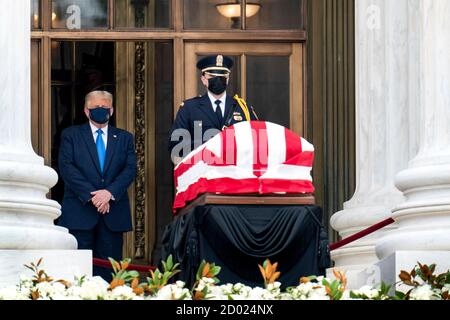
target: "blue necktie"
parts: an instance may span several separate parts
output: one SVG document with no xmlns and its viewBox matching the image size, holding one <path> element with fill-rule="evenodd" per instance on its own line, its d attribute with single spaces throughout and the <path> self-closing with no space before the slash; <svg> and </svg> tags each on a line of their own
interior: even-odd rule
<svg viewBox="0 0 450 320">
<path fill-rule="evenodd" d="M 104 168 L 104 164 L 106 155 L 106 150 L 104 142 L 102 136 L 104 134 L 102 130 L 100 129 L 97 130 L 97 135 L 96 144 L 99 161 L 101 170 L 103 173 Z"/>
</svg>

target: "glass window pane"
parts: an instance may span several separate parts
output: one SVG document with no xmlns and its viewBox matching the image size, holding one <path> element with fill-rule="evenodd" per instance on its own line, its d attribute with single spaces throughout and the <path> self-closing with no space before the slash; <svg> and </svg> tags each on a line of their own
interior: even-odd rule
<svg viewBox="0 0 450 320">
<path fill-rule="evenodd" d="M 31 0 L 31 29 L 40 29 L 40 1 L 38 0 Z"/>
<path fill-rule="evenodd" d="M 115 28 L 170 28 L 170 6 L 171 0 L 117 0 L 114 2 L 115 8 Z"/>
<path fill-rule="evenodd" d="M 247 29 L 303 29 L 303 0 L 249 0 L 247 3 L 247 18 L 246 23 Z M 252 3 L 260 5 L 259 9 L 254 4 L 251 8 Z M 252 13 L 253 15 L 249 17 Z"/>
<path fill-rule="evenodd" d="M 75 30 L 83 29 L 108 28 L 108 0 L 52 0 L 52 28 Z"/>
<path fill-rule="evenodd" d="M 73 46 L 73 42 L 63 42 L 53 41 L 51 45 L 51 55 L 52 71 L 51 75 L 52 79 L 52 85 L 69 85 L 72 80 L 72 68 L 73 64 L 72 60 Z"/>
<path fill-rule="evenodd" d="M 232 59 L 234 64 L 230 75 L 230 79 L 229 84 L 227 90 L 227 94 L 233 96 L 236 94 L 241 95 L 240 91 L 241 83 L 240 56 L 236 56 L 226 55 Z M 203 95 L 207 93 L 207 88 L 203 84 L 200 79 L 201 75 L 201 71 L 197 69 L 197 81 L 198 95 Z M 206 56 L 205 55 L 198 55 L 198 61 Z"/>
<path fill-rule="evenodd" d="M 289 56 L 247 56 L 247 96 L 248 104 L 254 106 L 256 112 L 260 120 L 269 121 L 290 128 L 290 87 Z"/>
<path fill-rule="evenodd" d="M 229 11 L 225 10 L 217 5 L 230 2 L 226 0 L 184 0 L 184 29 L 202 29 L 207 30 L 216 29 L 240 29 L 241 25 L 240 20 Z M 232 11 L 239 6 L 239 4 L 231 9 Z M 219 14 L 219 9 L 223 11 Z"/>
</svg>

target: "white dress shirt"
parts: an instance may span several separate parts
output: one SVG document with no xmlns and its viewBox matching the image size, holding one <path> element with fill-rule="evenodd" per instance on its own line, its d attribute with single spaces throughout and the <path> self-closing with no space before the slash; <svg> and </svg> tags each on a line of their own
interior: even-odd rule
<svg viewBox="0 0 450 320">
<path fill-rule="evenodd" d="M 225 110 L 226 96 L 227 96 L 226 92 L 224 93 L 220 99 L 216 99 L 208 90 L 208 96 L 211 102 L 213 109 L 214 112 L 216 112 L 217 104 L 216 106 L 215 101 L 220 100 L 221 102 L 220 107 L 222 112 L 222 116 L 225 117 Z"/>
<path fill-rule="evenodd" d="M 104 132 L 103 133 L 102 137 L 104 142 L 105 147 L 105 151 L 107 147 L 108 133 L 108 125 L 107 125 L 103 128 L 100 129 Z M 89 122 L 93 136 L 95 144 L 97 139 L 98 134 L 97 131 L 100 128 L 98 128 L 90 122 Z"/>
</svg>

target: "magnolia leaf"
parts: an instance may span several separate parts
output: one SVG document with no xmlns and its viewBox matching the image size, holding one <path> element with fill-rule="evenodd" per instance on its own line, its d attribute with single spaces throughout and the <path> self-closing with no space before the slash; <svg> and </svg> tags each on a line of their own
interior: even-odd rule
<svg viewBox="0 0 450 320">
<path fill-rule="evenodd" d="M 211 267 L 209 263 L 206 263 L 204 266 L 203 270 L 202 271 L 202 277 L 207 277 L 209 273 L 210 269 L 210 267 Z"/>
<path fill-rule="evenodd" d="M 32 266 L 24 265 L 26 268 L 34 272 L 35 272 L 35 270 Z"/>
<path fill-rule="evenodd" d="M 362 297 L 361 296 L 356 294 L 352 291 L 350 291 L 350 298 L 354 299 L 358 299 Z"/>
<path fill-rule="evenodd" d="M 281 273 L 279 272 L 275 272 L 271 277 L 269 280 L 269 283 L 273 283 L 280 277 Z"/>
<path fill-rule="evenodd" d="M 108 259 L 110 262 L 114 272 L 116 272 L 118 271 L 117 268 L 118 270 L 117 265 L 118 263 L 113 259 L 112 258 L 108 258 Z"/>
<path fill-rule="evenodd" d="M 196 278 L 197 281 L 201 279 L 202 278 L 202 274 L 203 268 L 206 263 L 205 260 L 203 260 L 200 265 L 197 271 Z"/>
<path fill-rule="evenodd" d="M 311 282 L 310 278 L 306 277 L 301 277 L 299 281 L 301 284 L 305 284 Z"/>
<path fill-rule="evenodd" d="M 399 273 L 399 278 L 404 282 L 411 282 L 411 275 L 407 272 L 402 270 L 400 274 Z"/>
<path fill-rule="evenodd" d="M 391 285 L 387 285 L 386 283 L 382 282 L 380 286 L 380 295 L 388 295 L 392 287 Z"/>
<path fill-rule="evenodd" d="M 199 291 L 195 291 L 193 298 L 193 300 L 202 300 L 204 298 L 203 293 Z"/>
<path fill-rule="evenodd" d="M 329 297 L 332 291 L 332 289 L 328 286 L 325 287 L 325 289 L 328 296 L 329 294 Z"/>
<path fill-rule="evenodd" d="M 428 277 L 430 274 L 430 269 L 427 265 L 423 265 L 421 269 L 422 269 L 422 272 L 425 277 Z"/>
<path fill-rule="evenodd" d="M 173 266 L 173 259 L 172 255 L 169 255 L 168 259 L 167 260 L 167 268 L 168 270 L 172 270 Z"/>
<path fill-rule="evenodd" d="M 211 270 L 212 275 L 215 276 L 219 274 L 221 270 L 221 267 L 219 266 L 214 266 Z"/>
<path fill-rule="evenodd" d="M 259 269 L 264 280 L 265 282 L 266 280 L 266 272 L 264 268 L 260 265 L 258 265 Z"/>
<path fill-rule="evenodd" d="M 272 274 L 276 272 L 278 267 L 278 262 L 277 262 L 272 265 L 271 272 Z"/>
<path fill-rule="evenodd" d="M 38 300 L 40 296 L 38 291 L 32 291 L 31 294 L 32 300 Z"/>
<path fill-rule="evenodd" d="M 137 288 L 133 288 L 133 292 L 137 295 L 139 296 L 144 294 L 145 290 L 144 289 L 140 287 L 135 287 Z"/>
<path fill-rule="evenodd" d="M 112 290 L 117 287 L 122 286 L 126 283 L 125 282 L 123 279 L 113 279 L 110 284 L 110 289 Z"/>
<path fill-rule="evenodd" d="M 130 263 L 126 260 L 125 260 L 121 262 L 120 265 L 120 266 L 122 270 L 126 270 L 128 268 L 129 264 Z"/>
<path fill-rule="evenodd" d="M 131 287 L 134 288 L 138 287 L 139 283 L 139 282 L 138 278 L 134 278 L 131 282 Z"/>
<path fill-rule="evenodd" d="M 436 264 L 433 264 L 430 266 L 430 270 L 431 274 L 435 274 L 434 273 L 436 269 Z"/>
</svg>

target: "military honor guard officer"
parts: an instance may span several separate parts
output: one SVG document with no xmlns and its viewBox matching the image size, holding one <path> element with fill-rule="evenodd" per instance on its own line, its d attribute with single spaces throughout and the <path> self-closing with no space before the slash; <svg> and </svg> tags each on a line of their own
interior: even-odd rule
<svg viewBox="0 0 450 320">
<path fill-rule="evenodd" d="M 206 142 L 222 130 L 227 127 L 242 121 L 246 121 L 259 120 L 252 106 L 248 107 L 245 101 L 237 96 L 233 97 L 227 94 L 227 87 L 229 83 L 230 75 L 233 65 L 233 61 L 229 57 L 221 55 L 208 56 L 198 61 L 197 68 L 201 70 L 201 81 L 207 89 L 207 93 L 205 95 L 186 100 L 181 105 L 174 122 L 170 133 L 169 144 L 169 149 L 173 161 L 177 163 L 191 151 Z"/>
</svg>

